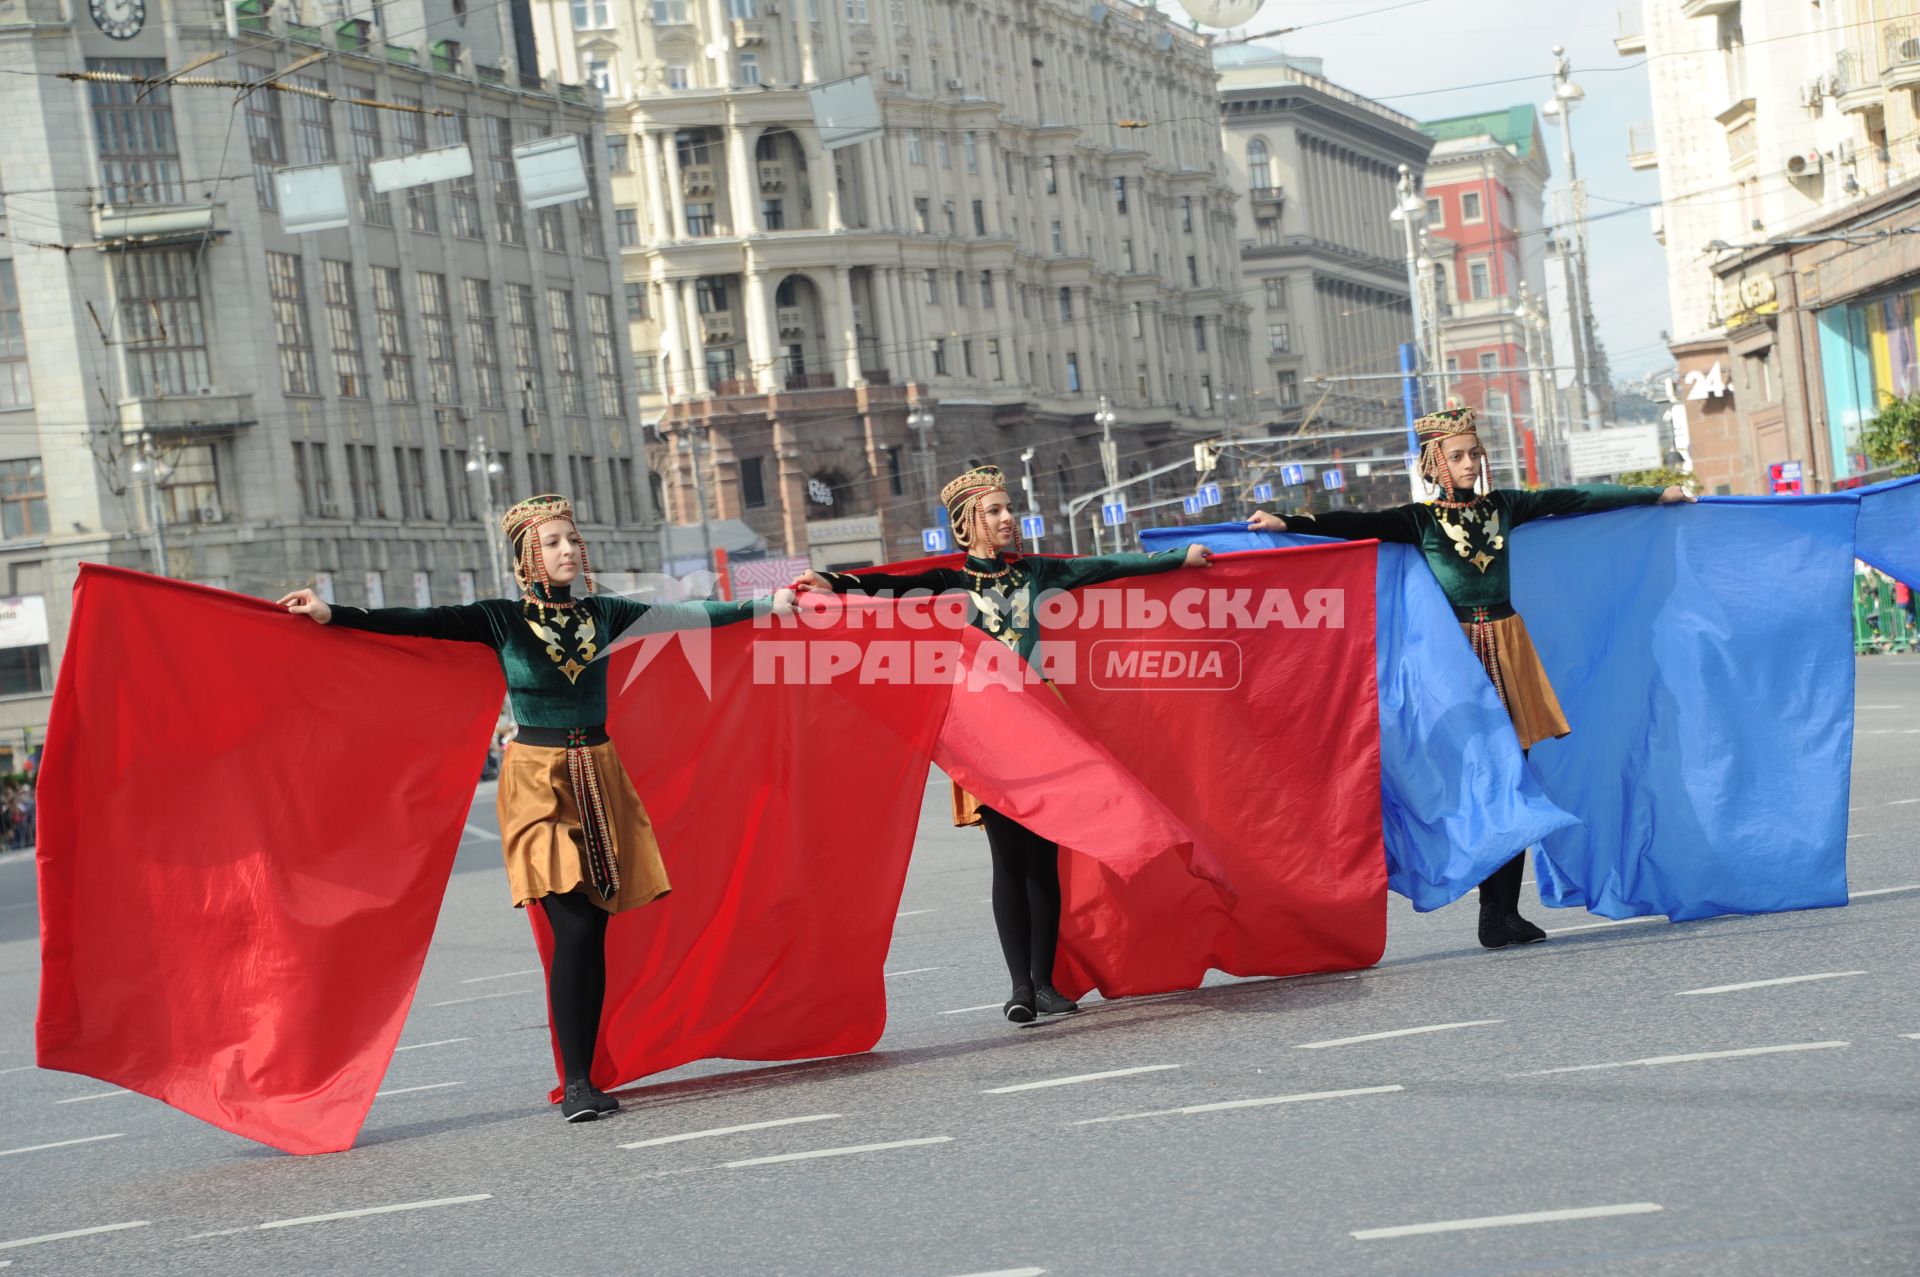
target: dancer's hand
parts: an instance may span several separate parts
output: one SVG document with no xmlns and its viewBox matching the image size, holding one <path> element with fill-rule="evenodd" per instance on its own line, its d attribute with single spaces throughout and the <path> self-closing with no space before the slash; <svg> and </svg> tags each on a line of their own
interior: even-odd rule
<svg viewBox="0 0 1920 1277">
<path fill-rule="evenodd" d="M 1667 487 L 1662 493 L 1658 500 L 1658 504 L 1694 503 L 1697 499 L 1681 485 L 1673 485 Z"/>
<path fill-rule="evenodd" d="M 1287 528 L 1286 522 L 1283 518 L 1265 511 L 1256 511 L 1247 522 L 1250 531 L 1286 532 Z"/>
<path fill-rule="evenodd" d="M 820 573 L 809 569 L 796 579 L 789 588 L 797 592 L 834 593 L 832 587 Z"/>
<path fill-rule="evenodd" d="M 308 616 L 318 624 L 325 625 L 331 621 L 332 608 L 311 589 L 302 589 L 292 592 L 279 600 L 279 605 L 286 608 L 291 614 Z"/>
<path fill-rule="evenodd" d="M 775 591 L 772 596 L 772 611 L 774 615 L 785 616 L 793 615 L 797 609 L 797 594 L 795 589 L 791 587 L 784 587 Z"/>
<path fill-rule="evenodd" d="M 1209 566 L 1211 551 L 1203 544 L 1193 543 L 1186 548 L 1185 567 L 1196 568 L 1205 568 Z"/>
</svg>

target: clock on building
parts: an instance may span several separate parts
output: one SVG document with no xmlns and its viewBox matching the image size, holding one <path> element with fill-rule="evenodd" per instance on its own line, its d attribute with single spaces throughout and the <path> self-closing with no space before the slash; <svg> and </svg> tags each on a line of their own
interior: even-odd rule
<svg viewBox="0 0 1920 1277">
<path fill-rule="evenodd" d="M 1182 0 L 1182 6 L 1192 18 L 1202 25 L 1221 29 L 1241 26 L 1251 20 L 1261 9 L 1264 0 Z"/>
<path fill-rule="evenodd" d="M 97 27 L 111 38 L 122 40 L 131 39 L 142 30 L 146 15 L 145 0 L 89 0 L 89 12 Z"/>
</svg>

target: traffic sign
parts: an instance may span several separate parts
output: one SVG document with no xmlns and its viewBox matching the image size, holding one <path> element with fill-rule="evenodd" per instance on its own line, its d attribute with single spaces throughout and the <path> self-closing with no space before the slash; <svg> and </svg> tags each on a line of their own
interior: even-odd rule
<svg viewBox="0 0 1920 1277">
<path fill-rule="evenodd" d="M 950 530 L 942 526 L 922 529 L 923 549 L 929 553 L 948 553 L 953 548 Z"/>
<path fill-rule="evenodd" d="M 1252 494 L 1255 502 L 1268 502 L 1273 500 L 1273 485 L 1269 482 L 1262 482 L 1255 485 Z"/>
<path fill-rule="evenodd" d="M 1772 462 L 1769 466 L 1770 490 L 1775 495 L 1799 495 L 1804 493 L 1804 469 L 1802 463 L 1797 461 Z"/>
<path fill-rule="evenodd" d="M 1046 536 L 1044 516 L 1039 514 L 1030 514 L 1021 517 L 1020 526 L 1022 537 L 1029 540 L 1038 540 Z"/>
<path fill-rule="evenodd" d="M 1200 514 L 1206 506 L 1201 496 L 1193 495 L 1183 498 L 1183 506 L 1186 513 L 1192 515 Z"/>
<path fill-rule="evenodd" d="M 1283 483 L 1292 486 L 1300 486 L 1307 483 L 1306 471 L 1304 465 L 1294 464 L 1283 465 L 1281 473 Z"/>
<path fill-rule="evenodd" d="M 1118 526 L 1127 522 L 1127 510 L 1124 500 L 1116 500 L 1102 505 L 1101 510 L 1103 524 L 1110 527 Z"/>
<path fill-rule="evenodd" d="M 1222 493 L 1220 485 L 1216 483 L 1210 483 L 1199 486 L 1197 494 L 1205 506 L 1217 506 L 1222 504 Z"/>
<path fill-rule="evenodd" d="M 1343 474 L 1340 468 L 1334 466 L 1323 472 L 1322 477 L 1323 486 L 1327 491 L 1340 490 L 1345 487 Z"/>
</svg>

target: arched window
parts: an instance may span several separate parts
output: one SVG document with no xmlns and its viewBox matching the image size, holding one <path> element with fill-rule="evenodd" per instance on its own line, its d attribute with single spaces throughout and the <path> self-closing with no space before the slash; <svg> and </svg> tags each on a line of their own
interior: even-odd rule
<svg viewBox="0 0 1920 1277">
<path fill-rule="evenodd" d="M 1273 186 L 1269 149 L 1263 139 L 1256 138 L 1248 143 L 1246 155 L 1248 172 L 1248 187 L 1254 191 Z"/>
</svg>

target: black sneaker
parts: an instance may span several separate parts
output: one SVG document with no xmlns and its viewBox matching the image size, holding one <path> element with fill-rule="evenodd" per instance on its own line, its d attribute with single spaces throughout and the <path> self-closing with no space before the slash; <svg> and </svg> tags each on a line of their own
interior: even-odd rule
<svg viewBox="0 0 1920 1277">
<path fill-rule="evenodd" d="M 1013 995 L 1004 1005 L 1003 1012 L 1007 1020 L 1016 1024 L 1028 1024 L 1035 1020 L 1035 1000 L 1033 992 L 1030 988 L 1023 986 L 1013 990 Z"/>
<path fill-rule="evenodd" d="M 1040 1014 L 1047 1015 L 1074 1013 L 1080 1009 L 1078 1003 L 1067 998 L 1051 985 L 1043 984 L 1038 987 L 1034 996 L 1034 1007 Z"/>
<path fill-rule="evenodd" d="M 606 1115 L 619 1112 L 621 1107 L 619 1101 L 614 1097 L 596 1088 L 589 1086 L 590 1097 L 599 1114 Z"/>
<path fill-rule="evenodd" d="M 1483 907 L 1480 914 L 1478 937 L 1483 947 L 1494 949 L 1517 944 L 1537 943 L 1546 939 L 1546 932 L 1514 912 L 1499 911 Z"/>
<path fill-rule="evenodd" d="M 568 1123 L 586 1122 L 598 1119 L 601 1113 L 593 1098 L 593 1092 L 588 1082 L 583 1080 L 567 1082 L 561 1105 L 563 1116 Z"/>
</svg>

